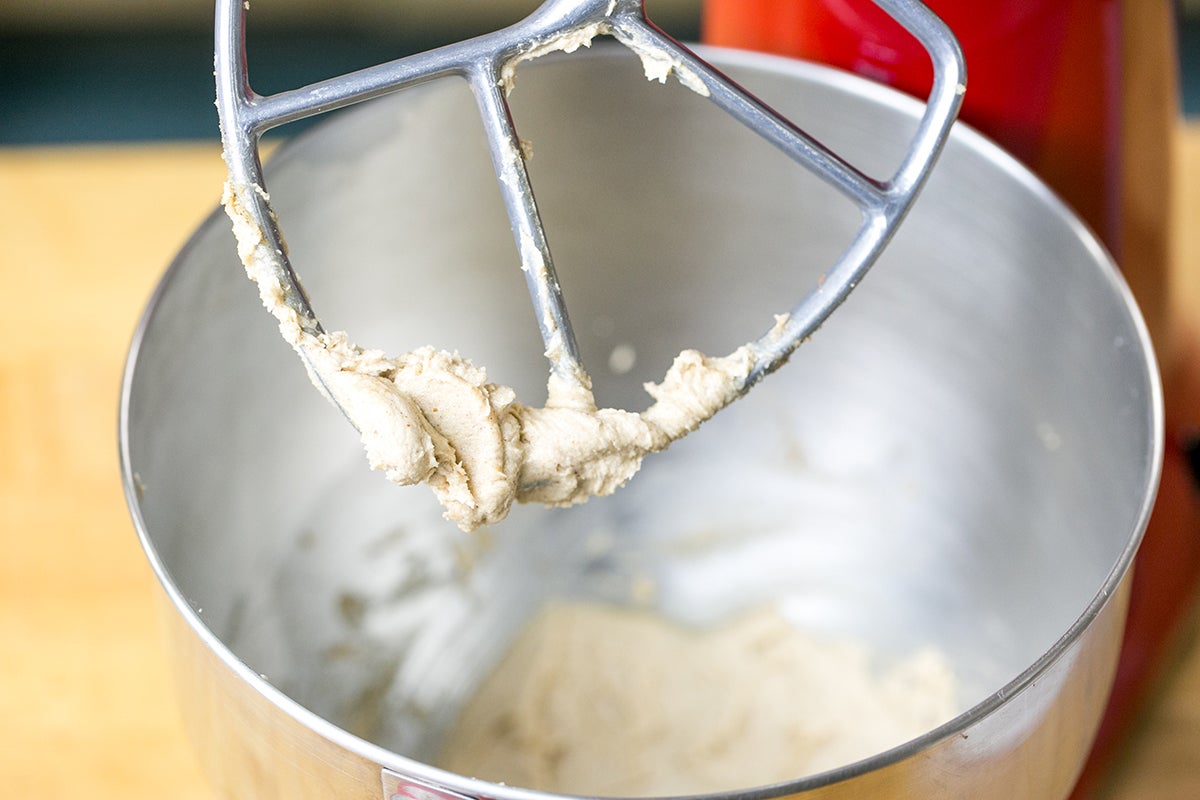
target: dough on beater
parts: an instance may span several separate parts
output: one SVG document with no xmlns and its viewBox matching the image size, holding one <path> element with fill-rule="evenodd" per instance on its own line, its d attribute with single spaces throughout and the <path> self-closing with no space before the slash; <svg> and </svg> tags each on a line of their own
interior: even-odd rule
<svg viewBox="0 0 1200 800">
<path fill-rule="evenodd" d="M 854 642 L 821 640 L 804 634 L 774 611 L 760 610 L 708 631 L 685 628 L 650 613 L 581 603 L 553 604 L 533 620 L 462 712 L 443 746 L 439 765 L 457 773 L 520 787 L 579 795 L 656 796 L 726 791 L 792 779 L 853 762 L 902 743 L 950 719 L 955 712 L 955 681 L 944 657 L 929 649 L 883 671 L 873 668 L 866 648 Z"/>
<path fill-rule="evenodd" d="M 389 480 L 402 484 L 428 482 L 445 508 L 445 516 L 466 531 L 504 519 L 514 500 L 562 507 L 614 492 L 635 474 L 646 454 L 662 450 L 737 397 L 752 363 L 747 349 L 721 360 L 691 350 L 679 354 L 662 383 L 646 385 L 655 403 L 643 413 L 596 407 L 590 388 L 581 383 L 564 386 L 552 375 L 547 406 L 540 408 L 519 404 L 511 388 L 487 382 L 485 372 L 458 355 L 425 348 L 391 359 L 354 347 L 339 333 L 315 338 L 300 334 L 316 382 L 323 386 L 358 428 L 372 468 L 384 471 Z"/>
<path fill-rule="evenodd" d="M 689 349 L 677 357 L 661 383 L 645 385 L 655 403 L 643 413 L 596 407 L 588 377 L 550 375 L 547 406 L 538 409 L 517 402 L 512 388 L 488 382 L 485 371 L 459 355 L 426 347 L 394 358 L 354 345 L 343 332 L 316 335 L 304 330 L 272 268 L 274 254 L 247 211 L 239 193 L 263 191 L 256 187 L 226 185 L 223 201 L 237 238 L 239 255 L 266 308 L 276 317 L 283 338 L 302 356 L 314 384 L 343 410 L 360 434 L 370 465 L 398 484 L 428 483 L 445 509 L 444 516 L 466 531 L 504 519 L 515 500 L 563 507 L 614 492 L 637 472 L 645 455 L 662 450 L 741 395 L 754 362 L 748 345 L 718 359 Z"/>
</svg>

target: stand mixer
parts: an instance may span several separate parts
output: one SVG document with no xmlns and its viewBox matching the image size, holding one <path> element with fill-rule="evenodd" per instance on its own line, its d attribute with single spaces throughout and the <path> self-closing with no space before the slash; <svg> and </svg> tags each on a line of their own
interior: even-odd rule
<svg viewBox="0 0 1200 800">
<path fill-rule="evenodd" d="M 436 766 L 449 722 L 539 610 L 561 601 L 636 606 L 669 622 L 704 630 L 759 607 L 785 614 L 787 624 L 826 639 L 851 638 L 887 664 L 928 646 L 943 654 L 957 681 L 949 720 L 838 767 L 768 779 L 749 770 L 717 798 L 1065 798 L 1075 783 L 1112 683 L 1136 552 L 1155 492 L 1162 449 L 1161 391 L 1144 324 L 1111 260 L 1076 217 L 1012 157 L 962 125 L 933 138 L 940 159 L 868 279 L 784 368 L 742 392 L 793 318 L 790 299 L 806 294 L 822 309 L 821 291 L 868 220 L 888 217 L 859 204 L 892 175 L 912 158 L 910 136 L 928 128 L 928 106 L 840 71 L 760 54 L 697 47 L 699 62 L 661 42 L 687 73 L 617 45 L 521 62 L 511 98 L 494 89 L 503 65 L 459 66 L 477 78 L 429 81 L 347 108 L 284 145 L 260 170 L 254 150 L 268 109 L 320 109 L 321 90 L 256 98 L 238 67 L 223 70 L 226 137 L 250 164 L 228 192 L 245 260 L 276 317 L 263 315 L 231 247 L 227 215 L 214 213 L 181 252 L 154 296 L 134 341 L 122 395 L 120 448 L 128 502 L 145 551 L 162 584 L 185 720 L 218 794 L 231 798 L 403 798 L 531 800 L 530 790 Z M 716 419 L 656 457 L 619 493 L 569 509 L 522 503 L 485 535 L 457 532 L 426 493 L 392 487 L 363 470 L 361 449 L 279 345 L 280 326 L 319 378 L 342 378 L 319 361 L 349 341 L 324 331 L 289 271 L 293 260 L 328 319 L 348 318 L 370 340 L 411 356 L 429 342 L 471 353 L 525 397 L 547 384 L 551 410 L 627 413 L 683 347 L 738 354 L 730 403 Z M 696 92 L 710 74 L 770 101 L 768 120 L 800 119 L 842 167 L 810 169 Z M 504 252 L 541 274 L 547 256 L 521 245 L 537 224 L 553 243 L 557 269 L 534 281 L 569 297 L 578 358 L 529 320 L 517 271 L 495 269 Z M 642 19 L 636 4 L 612 4 L 567 38 L 568 45 Z M 496 147 L 479 113 L 500 95 L 520 122 Z M 574 362 L 598 374 L 594 405 L 555 405 L 555 381 L 588 390 Z M 536 220 L 512 212 L 505 198 L 537 185 Z M 515 193 L 501 184 L 516 160 L 527 161 L 526 136 L 537 151 Z M 401 375 L 385 355 L 346 348 L 380 367 L 373 380 Z M 718 683 L 691 708 L 703 716 L 730 688 Z M 606 356 L 617 347 L 638 357 L 618 370 Z M 648 60 L 668 85 L 646 86 Z M 271 211 L 289 234 L 286 260 Z M 240 58 L 226 27 L 217 44 Z M 379 82 L 396 64 L 358 74 Z"/>
</svg>

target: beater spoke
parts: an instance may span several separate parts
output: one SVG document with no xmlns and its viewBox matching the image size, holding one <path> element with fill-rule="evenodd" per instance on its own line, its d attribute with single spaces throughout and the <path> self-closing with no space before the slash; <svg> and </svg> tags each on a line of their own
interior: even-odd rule
<svg viewBox="0 0 1200 800">
<path fill-rule="evenodd" d="M 586 381 L 575 340 L 530 180 L 520 140 L 517 134 L 499 77 L 499 68 L 493 67 L 472 72 L 470 83 L 476 96 L 498 182 L 521 260 L 521 266 L 533 304 L 546 355 L 555 373 L 578 383 Z"/>
<path fill-rule="evenodd" d="M 619 36 L 629 37 L 632 41 L 645 41 L 668 55 L 701 82 L 710 101 L 799 164 L 807 168 L 860 206 L 873 207 L 885 203 L 887 195 L 882 186 L 744 89 L 646 20 L 624 17 L 619 20 L 616 30 Z"/>
</svg>

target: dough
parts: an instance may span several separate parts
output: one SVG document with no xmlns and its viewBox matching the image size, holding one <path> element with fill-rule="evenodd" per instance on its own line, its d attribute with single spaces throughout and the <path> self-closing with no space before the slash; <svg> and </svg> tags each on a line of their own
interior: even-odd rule
<svg viewBox="0 0 1200 800">
<path fill-rule="evenodd" d="M 950 719 L 955 713 L 955 680 L 943 656 L 925 650 L 881 672 L 873 667 L 867 648 L 852 642 L 819 639 L 805 635 L 774 611 L 760 610 L 708 631 L 684 628 L 648 612 L 576 603 L 549 606 L 530 624 L 464 709 L 444 744 L 439 766 L 461 774 L 520 787 L 580 795 L 645 796 L 719 792 L 793 779 L 852 762 L 900 744 Z"/>
<path fill-rule="evenodd" d="M 617 490 L 639 469 L 642 459 L 689 432 L 744 392 L 755 358 L 749 344 L 720 359 L 692 350 L 683 351 L 675 360 L 662 382 L 644 387 L 656 402 L 643 413 L 596 407 L 588 375 L 550 375 L 546 407 L 530 407 L 517 402 L 512 388 L 488 381 L 485 371 L 461 356 L 427 347 L 389 359 L 382 351 L 359 348 L 342 332 L 315 334 L 305 329 L 296 311 L 286 303 L 286 291 L 274 268 L 279 258 L 248 211 L 250 193 L 267 197 L 261 188 L 226 184 L 223 201 L 237 238 L 240 257 L 266 308 L 276 317 L 282 335 L 302 357 L 314 385 L 339 406 L 359 432 L 370 466 L 400 485 L 428 483 L 445 509 L 445 516 L 465 531 L 503 520 L 515 500 L 565 507 Z"/>
</svg>

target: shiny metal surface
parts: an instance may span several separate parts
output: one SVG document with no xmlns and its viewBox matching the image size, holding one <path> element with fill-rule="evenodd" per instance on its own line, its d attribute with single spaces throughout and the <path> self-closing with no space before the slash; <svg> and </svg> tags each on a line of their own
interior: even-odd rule
<svg viewBox="0 0 1200 800">
<path fill-rule="evenodd" d="M 258 229 L 287 304 L 311 334 L 324 330 L 300 282 L 268 193 L 271 189 L 261 171 L 258 144 L 263 133 L 282 124 L 446 77 L 463 78 L 472 90 L 542 339 L 543 350 L 553 371 L 573 383 L 589 383 L 566 306 L 524 152 L 507 97 L 520 63 L 551 51 L 576 51 L 598 34 L 609 34 L 646 62 L 647 77 L 661 71 L 663 83 L 670 74 L 841 193 L 861 210 L 859 225 L 845 235 L 843 249 L 814 282 L 797 287 L 793 295 L 804 293 L 802 301 L 782 307 L 789 314 L 751 342 L 754 365 L 742 388 L 746 390 L 786 360 L 793 350 L 819 327 L 859 283 L 892 238 L 933 168 L 962 100 L 966 78 L 962 52 L 949 29 L 918 0 L 876 0 L 881 7 L 915 37 L 929 53 L 934 75 L 927 106 L 894 169 L 867 173 L 730 80 L 647 20 L 642 0 L 547 0 L 525 19 L 496 32 L 270 96 L 259 96 L 249 86 L 244 30 L 249 4 L 239 0 L 216 0 L 215 69 L 218 108 L 231 193 Z"/>
<path fill-rule="evenodd" d="M 122 403 L 123 466 L 132 514 L 166 596 L 185 714 L 216 787 L 225 798 L 381 798 L 385 769 L 417 784 L 471 797 L 528 798 L 533 793 L 442 772 L 427 764 L 456 708 L 530 614 L 549 598 L 579 597 L 626 603 L 649 580 L 663 614 L 698 623 L 772 602 L 807 629 L 864 639 L 886 657 L 931 643 L 946 652 L 960 677 L 962 715 L 910 743 L 839 770 L 752 792 L 754 797 L 1064 798 L 1092 739 L 1111 681 L 1127 600 L 1128 571 L 1156 488 L 1162 434 L 1158 378 L 1140 318 L 1104 251 L 1042 185 L 982 138 L 958 128 L 911 216 L 867 281 L 818 334 L 754 392 L 660 456 L 616 496 L 566 510 L 520 507 L 485 540 L 445 524 L 427 491 L 399 489 L 363 468 L 358 447 L 324 406 L 246 287 L 223 215 L 206 221 L 175 262 L 149 307 L 131 354 Z M 637 354 L 597 382 L 602 404 L 646 406 L 640 383 L 659 374 L 681 347 L 729 348 L 816 277 L 859 222 L 857 208 L 686 89 L 646 85 L 638 65 L 603 47 L 592 55 L 531 63 L 513 99 L 562 275 L 588 363 L 607 364 L 613 350 Z M 287 146 L 268 168 L 273 201 L 289 221 L 289 241 L 330 321 L 396 353 L 435 341 L 465 354 L 526 396 L 541 390 L 546 371 L 510 260 L 508 223 L 469 90 L 434 83 L 352 109 Z M 819 107 L 820 137 L 871 170 L 898 163 L 921 106 L 852 77 L 791 61 L 709 50 L 704 55 L 787 115 Z"/>
</svg>

